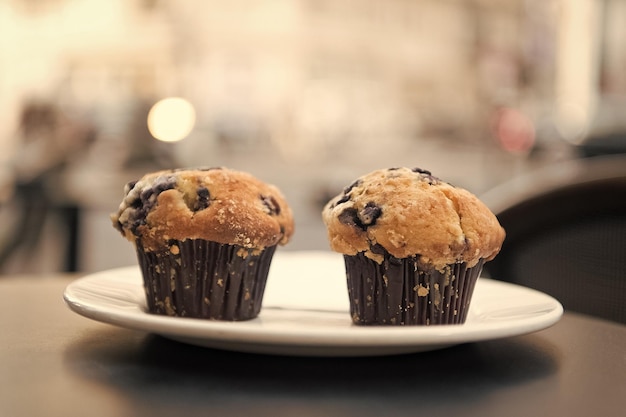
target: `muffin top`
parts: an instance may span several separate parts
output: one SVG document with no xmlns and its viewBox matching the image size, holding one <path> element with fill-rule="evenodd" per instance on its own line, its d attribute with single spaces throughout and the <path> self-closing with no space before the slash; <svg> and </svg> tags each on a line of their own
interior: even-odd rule
<svg viewBox="0 0 626 417">
<path fill-rule="evenodd" d="M 278 244 L 286 244 L 293 234 L 294 226 L 292 212 L 284 197 L 277 187 L 265 183 L 247 173 L 224 168 L 186 169 L 161 171 L 147 174 L 137 181 L 128 183 L 125 187 L 125 196 L 117 212 L 111 215 L 112 224 L 129 240 L 134 243 L 139 237 L 145 250 L 154 251 L 167 247 L 170 240 L 201 239 L 259 250 Z"/>
<path fill-rule="evenodd" d="M 475 196 L 466 190 L 451 185 L 434 176 L 428 171 L 417 168 L 392 168 L 374 171 L 359 178 L 326 204 L 322 212 L 323 220 L 326 225 L 331 249 L 350 256 L 362 252 L 369 258 L 381 263 L 385 251 L 397 258 L 418 257 L 421 264 L 442 270 L 447 265 L 465 261 L 469 267 L 476 265 L 480 259 L 491 260 L 498 254 L 506 234 L 494 214 Z"/>
</svg>

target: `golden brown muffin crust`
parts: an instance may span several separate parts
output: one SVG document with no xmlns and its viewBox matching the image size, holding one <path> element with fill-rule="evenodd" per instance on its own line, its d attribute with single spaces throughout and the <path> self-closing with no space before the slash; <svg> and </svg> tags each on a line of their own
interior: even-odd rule
<svg viewBox="0 0 626 417">
<path fill-rule="evenodd" d="M 278 244 L 286 244 L 293 234 L 294 224 L 292 212 L 284 197 L 277 187 L 263 182 L 247 173 L 224 168 L 207 169 L 171 170 L 147 174 L 138 181 L 127 185 L 125 189 L 125 197 L 116 213 L 111 214 L 112 223 L 131 243 L 141 237 L 142 245 L 148 250 L 157 250 L 167 246 L 169 240 L 201 239 L 259 250 Z"/>
<path fill-rule="evenodd" d="M 450 264 L 465 262 L 471 267 L 477 264 L 479 259 L 492 260 L 500 250 L 505 234 L 494 214 L 470 192 L 444 182 L 422 169 L 394 168 L 374 171 L 359 178 L 325 206 L 322 215 L 327 228 L 330 245 L 333 250 L 348 255 L 354 255 L 362 251 L 372 259 L 380 261 L 382 257 L 377 249 L 381 247 L 398 259 L 419 256 L 420 262 L 440 269 Z"/>
</svg>

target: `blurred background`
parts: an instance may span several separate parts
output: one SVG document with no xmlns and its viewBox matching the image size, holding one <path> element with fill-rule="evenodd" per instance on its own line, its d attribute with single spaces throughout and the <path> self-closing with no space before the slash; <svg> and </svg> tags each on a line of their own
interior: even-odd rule
<svg viewBox="0 0 626 417">
<path fill-rule="evenodd" d="M 0 0 L 0 273 L 35 273 L 51 271 L 94 271 L 136 263 L 133 247 L 112 228 L 108 215 L 120 204 L 124 184 L 152 170 L 186 166 L 224 166 L 245 170 L 282 188 L 294 208 L 297 230 L 292 243 L 284 250 L 328 249 L 320 213 L 323 203 L 355 178 L 374 169 L 395 166 L 421 167 L 479 195 L 513 178 L 560 161 L 626 152 L 626 2 L 619 0 L 301 0 L 178 0 Z"/>
</svg>

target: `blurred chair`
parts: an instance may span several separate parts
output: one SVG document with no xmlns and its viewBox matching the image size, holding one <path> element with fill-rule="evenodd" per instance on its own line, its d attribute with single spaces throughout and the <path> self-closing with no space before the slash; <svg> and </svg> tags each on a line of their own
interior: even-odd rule
<svg viewBox="0 0 626 417">
<path fill-rule="evenodd" d="M 8 219 L 2 218 L 3 226 L 0 235 L 0 273 L 6 272 L 8 263 L 16 263 L 17 272 L 28 272 L 33 266 L 37 266 L 37 254 L 44 239 L 48 237 L 51 245 L 65 248 L 65 256 L 63 270 L 75 273 L 78 269 L 79 231 L 79 219 L 80 207 L 63 187 L 65 176 L 69 166 L 76 160 L 81 158 L 94 141 L 96 134 L 95 128 L 89 123 L 68 117 L 54 100 L 37 100 L 24 103 L 21 108 L 18 129 L 16 133 L 17 147 L 7 168 L 14 183 L 6 186 L 12 186 L 13 196 L 6 202 Z M 51 221 L 60 227 L 51 237 L 45 234 L 46 222 Z"/>
<path fill-rule="evenodd" d="M 485 265 L 485 276 L 540 290 L 558 299 L 566 309 L 626 324 L 626 154 L 582 159 L 560 163 L 520 177 L 499 186 L 482 195 L 481 199 L 494 211 L 507 233 L 501 252 L 494 260 Z"/>
</svg>

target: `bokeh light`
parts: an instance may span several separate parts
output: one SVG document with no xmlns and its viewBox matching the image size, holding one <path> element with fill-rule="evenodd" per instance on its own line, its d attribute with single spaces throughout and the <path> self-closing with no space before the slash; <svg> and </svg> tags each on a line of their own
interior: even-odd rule
<svg viewBox="0 0 626 417">
<path fill-rule="evenodd" d="M 495 119 L 494 132 L 500 146 L 505 150 L 512 153 L 525 153 L 530 151 L 533 147 L 535 143 L 535 127 L 533 121 L 521 111 L 513 108 L 502 108 L 496 114 Z"/>
<path fill-rule="evenodd" d="M 188 101 L 182 98 L 176 97 L 170 97 L 159 101 L 150 109 L 147 120 L 148 128 L 153 137 L 159 140 L 167 142 L 177 142 L 187 137 L 194 127 L 196 119 L 196 113 L 192 104 Z"/>
</svg>

